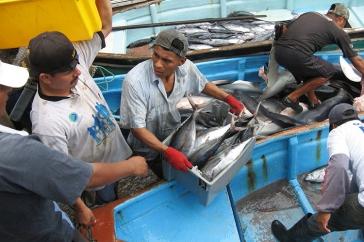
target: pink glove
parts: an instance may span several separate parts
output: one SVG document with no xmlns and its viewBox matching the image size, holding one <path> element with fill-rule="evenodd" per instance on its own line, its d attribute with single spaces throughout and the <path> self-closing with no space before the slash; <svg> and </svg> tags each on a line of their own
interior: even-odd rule
<svg viewBox="0 0 364 242">
<path fill-rule="evenodd" d="M 228 95 L 225 99 L 224 101 L 229 104 L 231 108 L 230 111 L 232 113 L 236 115 L 240 115 L 240 114 L 245 108 L 243 104 L 233 96 L 232 95 Z"/>
<path fill-rule="evenodd" d="M 180 170 L 185 172 L 189 169 L 192 168 L 192 164 L 188 161 L 187 157 L 181 152 L 171 147 L 168 147 L 164 152 L 164 156 L 175 169 Z"/>
</svg>

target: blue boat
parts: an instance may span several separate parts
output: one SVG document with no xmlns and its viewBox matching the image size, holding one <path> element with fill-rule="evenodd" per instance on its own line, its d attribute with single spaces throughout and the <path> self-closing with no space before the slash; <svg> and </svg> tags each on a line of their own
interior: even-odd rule
<svg viewBox="0 0 364 242">
<path fill-rule="evenodd" d="M 273 135 L 257 142 L 253 150 L 250 161 L 238 171 L 229 184 L 221 190 L 212 202 L 206 206 L 200 203 L 199 198 L 187 188 L 174 180 L 156 184 L 149 189 L 132 198 L 126 198 L 95 210 L 99 225 L 94 230 L 94 237 L 100 241 L 114 241 L 118 240 L 129 241 L 224 241 L 228 242 L 241 241 L 275 241 L 270 231 L 270 223 L 275 219 L 280 219 L 286 226 L 290 227 L 305 213 L 315 211 L 313 202 L 318 193 L 302 183 L 301 174 L 308 172 L 327 164 L 328 156 L 326 146 L 328 131 L 327 121 L 296 127 Z M 264 86 L 263 81 L 258 78 L 258 68 L 264 64 L 269 58 L 265 55 L 256 55 L 252 56 L 210 61 L 196 64 L 202 73 L 206 75 L 209 80 L 248 80 Z M 100 78 L 96 80 L 104 91 L 104 95 L 112 110 L 117 114 L 124 75 L 119 75 L 114 77 Z M 322 237 L 322 241 L 364 241 L 362 233 L 356 229 L 344 232 L 335 232 Z M 319 53 L 319 56 L 334 63 L 338 63 L 341 52 Z M 99 238 L 109 238 L 105 240 Z"/>
</svg>

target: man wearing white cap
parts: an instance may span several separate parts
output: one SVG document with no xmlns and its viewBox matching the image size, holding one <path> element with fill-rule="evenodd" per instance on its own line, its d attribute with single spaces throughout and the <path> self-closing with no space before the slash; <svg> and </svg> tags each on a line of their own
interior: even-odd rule
<svg viewBox="0 0 364 242">
<path fill-rule="evenodd" d="M 364 229 L 364 141 L 364 124 L 360 121 L 357 113 L 352 105 L 343 103 L 337 105 L 330 111 L 329 115 L 330 131 L 327 142 L 329 157 L 328 166 L 326 170 L 322 191 L 323 191 L 322 197 L 317 206 L 318 211 L 315 215 L 307 214 L 288 230 L 280 221 L 276 220 L 272 221 L 272 231 L 275 237 L 281 242 L 292 242 L 297 241 L 304 242 L 313 240 L 332 231 L 341 231 L 355 229 Z"/>
<path fill-rule="evenodd" d="M 117 181 L 121 177 L 132 174 L 137 175 L 147 175 L 147 166 L 144 159 L 136 159 L 132 162 L 119 161 L 114 163 L 88 163 L 70 157 L 63 153 L 53 150 L 42 144 L 37 136 L 29 135 L 25 132 L 14 130 L 0 124 L 0 215 L 0 240 L 16 242 L 33 241 L 61 242 L 78 241 L 86 241 L 75 228 L 65 213 L 60 210 L 54 201 L 73 205 L 84 189 L 97 187 Z M 29 77 L 26 69 L 0 62 L 0 114 L 4 116 L 8 93 L 14 88 L 23 86 Z"/>
</svg>

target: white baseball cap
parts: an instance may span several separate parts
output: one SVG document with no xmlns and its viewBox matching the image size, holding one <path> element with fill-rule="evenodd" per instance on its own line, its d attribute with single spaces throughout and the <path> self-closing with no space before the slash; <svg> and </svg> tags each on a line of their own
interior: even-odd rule
<svg viewBox="0 0 364 242">
<path fill-rule="evenodd" d="M 28 70 L 25 68 L 5 63 L 1 61 L 0 62 L 0 85 L 9 86 L 7 87 L 17 88 L 21 87 L 27 82 L 29 75 Z"/>
</svg>

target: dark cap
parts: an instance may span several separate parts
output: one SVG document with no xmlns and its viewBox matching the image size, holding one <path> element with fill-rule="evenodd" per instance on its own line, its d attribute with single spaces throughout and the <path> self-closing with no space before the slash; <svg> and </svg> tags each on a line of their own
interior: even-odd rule
<svg viewBox="0 0 364 242">
<path fill-rule="evenodd" d="M 341 16 L 345 18 L 347 21 L 349 18 L 349 11 L 347 7 L 341 3 L 335 3 L 333 4 L 332 4 L 328 12 L 331 13 L 335 14 L 336 15 Z"/>
<path fill-rule="evenodd" d="M 336 125 L 340 125 L 348 121 L 353 120 L 359 119 L 358 115 L 356 111 L 352 105 L 346 103 L 342 103 L 337 105 L 332 108 L 329 114 L 329 119 L 330 129 L 332 129 L 332 125 L 334 124 Z"/>
<path fill-rule="evenodd" d="M 76 51 L 73 45 L 69 39 L 63 34 L 59 32 L 53 31 L 55 32 L 45 32 L 40 34 L 34 38 L 30 40 L 29 47 L 29 58 L 30 72 L 32 76 L 36 76 L 42 73 L 46 73 L 53 74 L 57 73 L 71 70 L 75 68 L 78 63 L 78 56 Z"/>
<path fill-rule="evenodd" d="M 188 50 L 188 42 L 186 37 L 180 32 L 174 29 L 166 29 L 168 30 L 161 31 L 158 35 L 154 44 L 162 47 L 177 54 L 178 56 L 185 57 Z"/>
</svg>

